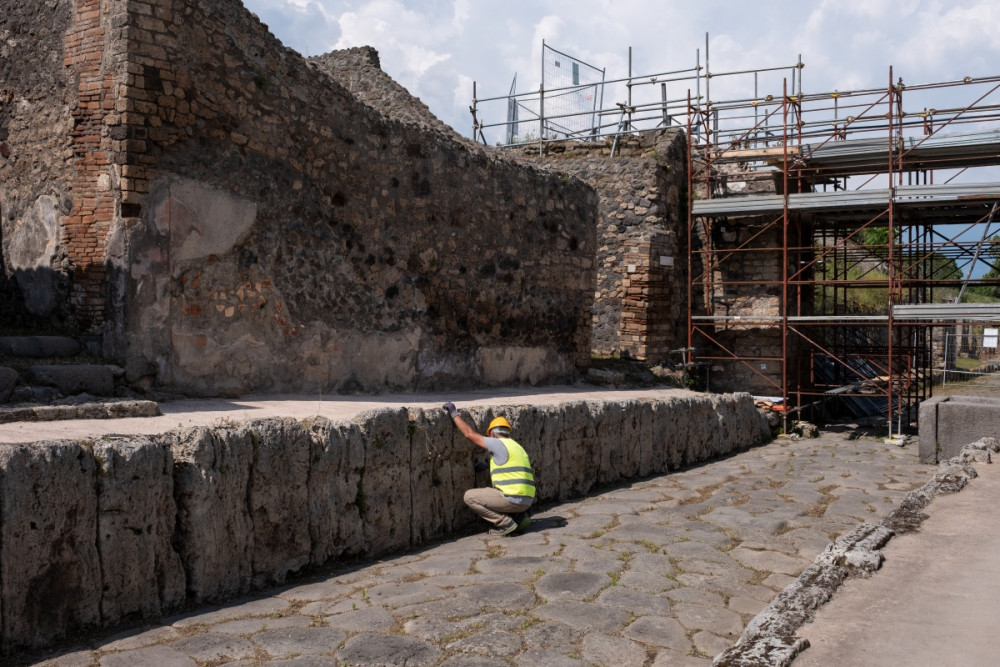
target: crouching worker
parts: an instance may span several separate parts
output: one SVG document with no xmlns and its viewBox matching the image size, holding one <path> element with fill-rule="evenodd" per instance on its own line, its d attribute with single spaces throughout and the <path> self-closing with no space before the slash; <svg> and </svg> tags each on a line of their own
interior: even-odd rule
<svg viewBox="0 0 1000 667">
<path fill-rule="evenodd" d="M 499 416 L 490 423 L 486 436 L 478 434 L 462 419 L 453 403 L 449 402 L 442 407 L 448 411 L 459 431 L 474 444 L 487 450 L 490 456 L 490 470 L 492 487 L 469 489 L 464 496 L 464 501 L 474 512 L 494 526 L 488 533 L 492 536 L 506 536 L 518 530 L 525 530 L 531 524 L 527 512 L 536 498 L 534 478 L 527 453 L 511 436 L 511 426 L 505 418 Z"/>
</svg>

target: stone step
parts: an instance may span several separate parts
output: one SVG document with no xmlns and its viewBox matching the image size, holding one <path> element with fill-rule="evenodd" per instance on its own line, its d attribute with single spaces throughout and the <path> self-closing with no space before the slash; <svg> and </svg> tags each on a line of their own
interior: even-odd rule
<svg viewBox="0 0 1000 667">
<path fill-rule="evenodd" d="M 96 364 L 68 364 L 64 365 L 37 365 L 28 367 L 21 375 L 24 384 L 52 387 L 64 395 L 72 395 L 84 393 L 99 396 L 112 396 L 114 392 L 116 367 Z"/>
<path fill-rule="evenodd" d="M 12 357 L 31 358 L 49 358 L 72 357 L 78 354 L 81 349 L 80 343 L 75 339 L 63 336 L 29 335 L 31 336 L 0 336 L 0 355 Z"/>
</svg>

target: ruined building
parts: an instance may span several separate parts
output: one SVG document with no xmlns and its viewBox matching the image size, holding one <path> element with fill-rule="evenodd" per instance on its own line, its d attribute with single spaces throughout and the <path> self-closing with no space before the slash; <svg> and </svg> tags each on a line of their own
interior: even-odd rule
<svg viewBox="0 0 1000 667">
<path fill-rule="evenodd" d="M 308 61 L 280 44 L 238 0 L 27 0 L 6 8 L 0 20 L 0 210 L 2 221 L 4 319 L 7 326 L 73 333 L 92 354 L 120 361 L 132 387 L 165 387 L 197 395 L 254 391 L 366 391 L 567 380 L 589 363 L 595 278 L 597 195 L 586 183 L 513 161 L 458 137 L 401 90 L 374 87 L 377 58 L 369 51 L 353 51 Z"/>
</svg>

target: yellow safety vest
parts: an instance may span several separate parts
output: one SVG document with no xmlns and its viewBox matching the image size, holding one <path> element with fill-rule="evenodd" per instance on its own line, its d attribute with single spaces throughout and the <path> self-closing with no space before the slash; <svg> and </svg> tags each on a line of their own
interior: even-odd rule
<svg viewBox="0 0 1000 667">
<path fill-rule="evenodd" d="M 533 473 L 527 453 L 517 442 L 509 438 L 500 438 L 501 442 L 507 447 L 508 459 L 505 464 L 499 465 L 490 457 L 491 484 L 506 496 L 535 498 L 535 485 Z"/>
</svg>

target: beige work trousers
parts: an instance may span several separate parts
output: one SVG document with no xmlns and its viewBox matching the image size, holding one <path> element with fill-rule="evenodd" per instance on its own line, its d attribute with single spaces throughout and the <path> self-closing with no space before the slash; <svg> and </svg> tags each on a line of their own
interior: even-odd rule
<svg viewBox="0 0 1000 667">
<path fill-rule="evenodd" d="M 492 487 L 470 489 L 464 493 L 464 502 L 478 515 L 490 523 L 495 527 L 499 528 L 507 526 L 512 519 L 510 515 L 519 514 L 529 510 L 531 505 L 521 505 L 510 502 L 500 491 Z"/>
</svg>

